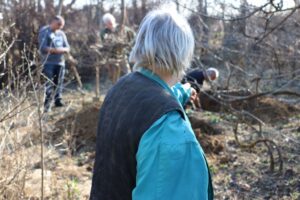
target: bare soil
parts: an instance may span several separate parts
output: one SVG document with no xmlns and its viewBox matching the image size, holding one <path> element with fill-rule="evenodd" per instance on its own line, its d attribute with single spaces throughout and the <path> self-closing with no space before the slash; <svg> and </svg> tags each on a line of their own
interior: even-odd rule
<svg viewBox="0 0 300 200">
<path fill-rule="evenodd" d="M 262 97 L 250 111 L 265 123 L 262 127 L 262 135 L 259 135 L 255 129 L 258 125 L 241 124 L 239 128 L 239 139 L 245 143 L 249 143 L 261 137 L 270 139 L 276 143 L 280 149 L 283 162 L 283 169 L 279 172 L 279 158 L 273 146 L 275 172 L 270 172 L 270 163 L 268 151 L 265 145 L 260 144 L 250 149 L 240 147 L 234 137 L 233 128 L 237 119 L 229 113 L 221 112 L 211 112 L 203 110 L 199 112 L 189 111 L 189 116 L 197 138 L 207 155 L 212 173 L 216 199 L 300 199 L 300 116 L 299 105 L 290 105 L 268 97 Z M 99 111 L 103 98 L 95 99 L 89 94 L 68 93 L 66 97 L 67 108 L 55 109 L 44 119 L 45 140 L 45 192 L 48 199 L 88 199 L 91 184 L 92 170 L 95 153 L 96 131 Z M 26 174 L 26 182 L 23 197 L 35 199 L 39 198 L 41 166 L 39 157 L 35 155 L 27 165 L 32 167 Z M 29 155 L 37 154 L 39 150 L 39 137 L 31 129 L 31 139 L 32 143 L 22 150 L 24 154 Z"/>
</svg>

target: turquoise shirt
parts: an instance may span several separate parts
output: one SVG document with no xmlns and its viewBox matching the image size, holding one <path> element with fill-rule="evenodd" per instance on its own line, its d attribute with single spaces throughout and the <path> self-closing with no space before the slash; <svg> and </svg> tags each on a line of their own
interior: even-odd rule
<svg viewBox="0 0 300 200">
<path fill-rule="evenodd" d="M 208 186 L 209 178 L 207 166 L 205 159 L 204 153 L 194 134 L 187 116 L 183 119 L 177 111 L 173 111 L 164 115 L 159 119 L 145 132 L 140 141 L 138 151 L 136 155 L 137 165 L 137 169 L 136 186 L 132 193 L 132 200 L 204 200 L 208 199 Z M 140 68 L 139 72 L 158 83 L 173 96 L 177 99 L 181 106 L 189 99 L 190 93 L 190 89 L 186 89 L 179 83 L 171 88 L 162 80 L 157 76 L 146 69 Z"/>
</svg>

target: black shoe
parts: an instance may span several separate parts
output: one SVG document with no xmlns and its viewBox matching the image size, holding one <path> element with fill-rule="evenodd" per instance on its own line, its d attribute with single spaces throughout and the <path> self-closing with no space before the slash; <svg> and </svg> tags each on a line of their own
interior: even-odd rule
<svg viewBox="0 0 300 200">
<path fill-rule="evenodd" d="M 46 113 L 51 111 L 51 104 L 49 100 L 45 100 L 44 105 L 44 112 Z"/>
<path fill-rule="evenodd" d="M 66 105 L 60 100 L 56 100 L 58 101 L 55 101 L 55 106 L 58 107 L 62 107 Z"/>
<path fill-rule="evenodd" d="M 44 104 L 44 113 L 46 113 L 51 112 L 51 108 L 50 104 L 46 104 L 45 106 Z"/>
</svg>

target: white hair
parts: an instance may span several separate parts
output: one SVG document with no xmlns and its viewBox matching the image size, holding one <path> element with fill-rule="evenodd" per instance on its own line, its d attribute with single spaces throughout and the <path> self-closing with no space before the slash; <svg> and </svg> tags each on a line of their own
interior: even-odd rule
<svg viewBox="0 0 300 200">
<path fill-rule="evenodd" d="M 218 79 L 219 75 L 219 71 L 215 68 L 208 68 L 206 71 L 206 72 L 208 75 L 209 80 L 212 78 L 210 78 L 213 73 L 215 74 L 215 79 Z"/>
<path fill-rule="evenodd" d="M 135 69 L 139 66 L 147 68 L 154 72 L 160 72 L 179 75 L 183 74 L 185 69 L 188 67 L 192 58 L 194 49 L 194 37 L 191 29 L 186 19 L 175 11 L 169 11 L 165 9 L 161 9 L 152 11 L 146 15 L 142 22 L 136 37 L 136 41 L 129 58 L 130 62 L 135 62 Z"/>
<path fill-rule="evenodd" d="M 109 13 L 107 13 L 103 15 L 102 19 L 104 24 L 110 23 L 110 21 L 113 25 L 114 27 L 116 25 L 116 21 L 115 17 L 111 14 Z"/>
</svg>

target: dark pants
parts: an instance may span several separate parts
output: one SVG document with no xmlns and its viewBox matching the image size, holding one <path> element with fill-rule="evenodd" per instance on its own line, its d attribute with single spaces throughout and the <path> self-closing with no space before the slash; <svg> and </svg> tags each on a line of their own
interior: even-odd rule
<svg viewBox="0 0 300 200">
<path fill-rule="evenodd" d="M 62 97 L 63 83 L 65 71 L 65 66 L 62 65 L 46 64 L 43 69 L 43 74 L 47 77 L 47 81 L 45 87 L 45 100 L 44 102 L 45 108 L 49 108 L 54 95 L 55 102 L 56 101 L 60 101 Z"/>
</svg>

